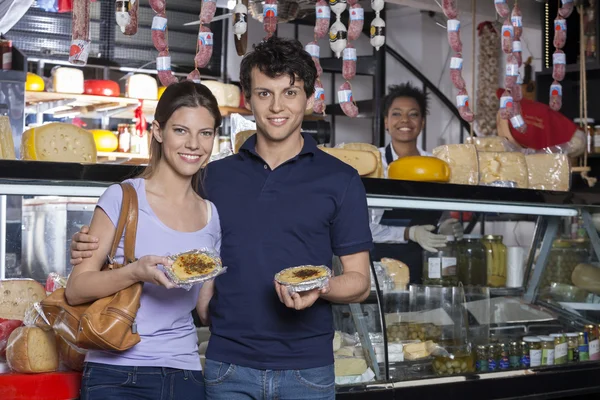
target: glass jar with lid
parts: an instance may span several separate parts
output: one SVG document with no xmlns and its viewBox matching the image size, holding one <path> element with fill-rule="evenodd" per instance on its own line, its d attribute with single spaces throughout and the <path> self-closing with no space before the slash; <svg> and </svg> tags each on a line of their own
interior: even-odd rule
<svg viewBox="0 0 600 400">
<path fill-rule="evenodd" d="M 568 349 L 568 354 L 567 358 L 569 363 L 574 362 L 579 362 L 579 346 L 578 337 L 579 337 L 578 333 L 568 333 L 566 334 Z"/>
<path fill-rule="evenodd" d="M 573 271 L 578 264 L 586 262 L 589 257 L 589 241 L 580 239 L 560 239 L 554 241 L 548 258 L 547 265 L 543 273 L 540 286 L 543 288 L 547 288 L 551 287 L 553 283 L 568 285 L 572 285 L 572 280 L 571 278 Z"/>
<path fill-rule="evenodd" d="M 549 335 L 554 339 L 554 345 L 555 349 L 554 356 L 554 364 L 557 365 L 566 364 L 568 361 L 568 346 L 567 339 L 565 335 L 561 333 L 557 333 Z"/>
<path fill-rule="evenodd" d="M 486 249 L 482 243 L 480 235 L 465 235 L 462 241 L 458 242 L 457 247 L 457 269 L 458 281 L 464 285 L 483 286 L 487 286 L 487 268 Z"/>
<path fill-rule="evenodd" d="M 517 341 L 511 341 L 509 345 L 509 362 L 510 368 L 514 369 L 518 369 L 520 366 L 522 354 L 521 344 Z"/>
<path fill-rule="evenodd" d="M 555 346 L 554 339 L 550 336 L 540 336 L 541 341 L 542 355 L 542 361 L 541 365 L 546 366 L 554 365 L 555 353 Z"/>
<path fill-rule="evenodd" d="M 476 372 L 487 372 L 489 371 L 488 364 L 488 346 L 484 345 L 478 345 L 476 349 Z"/>
<path fill-rule="evenodd" d="M 529 349 L 529 354 L 528 358 L 524 364 L 528 367 L 537 367 L 542 365 L 542 340 L 538 337 L 534 337 L 530 336 L 528 337 L 524 337 L 523 340 L 527 345 Z"/>
<path fill-rule="evenodd" d="M 506 257 L 507 251 L 506 247 L 503 243 L 503 237 L 499 235 L 486 235 L 483 239 L 483 244 L 486 250 L 487 282 L 488 286 L 493 287 L 503 287 L 506 285 L 507 255 Z"/>
<path fill-rule="evenodd" d="M 447 244 L 436 252 L 423 251 L 423 284 L 429 285 L 456 286 L 458 282 L 457 275 L 457 262 L 456 245 L 454 241 L 454 236 L 447 236 Z"/>
</svg>

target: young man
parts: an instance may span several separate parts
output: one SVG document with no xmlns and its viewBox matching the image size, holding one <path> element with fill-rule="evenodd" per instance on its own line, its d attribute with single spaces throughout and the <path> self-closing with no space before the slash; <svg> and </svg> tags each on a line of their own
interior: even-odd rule
<svg viewBox="0 0 600 400">
<path fill-rule="evenodd" d="M 369 252 L 372 246 L 365 191 L 357 172 L 349 166 L 319 150 L 313 138 L 300 132 L 305 110 L 312 105 L 316 69 L 310 56 L 298 41 L 274 37 L 258 45 L 242 59 L 240 79 L 248 108 L 255 114 L 257 134 L 248 139 L 236 155 L 210 163 L 206 169 L 203 184 L 206 195 L 216 206 L 220 213 L 222 232 L 221 258 L 228 271 L 214 281 L 214 293 L 210 302 L 211 335 L 204 374 L 209 399 L 279 398 L 284 399 L 334 399 L 335 393 L 332 340 L 334 334 L 331 303 L 351 303 L 364 301 L 370 291 Z M 329 288 L 290 295 L 286 288 L 274 282 L 274 274 L 288 267 L 303 265 L 331 265 L 333 255 L 339 256 L 345 273 L 330 279 Z M 87 236 L 75 235 L 73 248 L 86 251 Z M 83 255 L 75 250 L 72 255 L 75 260 Z"/>
</svg>

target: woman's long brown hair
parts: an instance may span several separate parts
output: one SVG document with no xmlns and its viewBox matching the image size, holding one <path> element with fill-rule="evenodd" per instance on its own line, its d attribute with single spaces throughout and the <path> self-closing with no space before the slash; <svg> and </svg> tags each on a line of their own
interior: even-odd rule
<svg viewBox="0 0 600 400">
<path fill-rule="evenodd" d="M 154 120 L 158 123 L 161 130 L 165 129 L 167 122 L 175 111 L 182 107 L 202 107 L 206 108 L 215 120 L 214 128 L 216 133 L 217 128 L 221 125 L 222 119 L 217 100 L 212 93 L 206 86 L 190 81 L 183 81 L 178 83 L 168 86 L 159 100 L 155 113 Z M 147 179 L 153 176 L 163 156 L 162 144 L 158 142 L 154 136 L 150 133 L 152 135 L 149 154 L 149 162 L 147 166 L 139 176 L 141 178 Z M 200 182 L 199 181 L 201 170 L 192 176 L 192 186 L 197 193 L 198 191 Z"/>
</svg>

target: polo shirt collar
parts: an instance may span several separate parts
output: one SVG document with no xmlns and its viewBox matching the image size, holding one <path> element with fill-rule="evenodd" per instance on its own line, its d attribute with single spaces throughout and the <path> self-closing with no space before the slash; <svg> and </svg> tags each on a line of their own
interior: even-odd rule
<svg viewBox="0 0 600 400">
<path fill-rule="evenodd" d="M 302 132 L 301 134 L 304 140 L 304 143 L 302 149 L 296 157 L 303 155 L 310 154 L 314 155 L 317 150 L 317 143 L 311 135 Z M 253 134 L 250 138 L 249 137 L 241 147 L 239 153 L 244 158 L 249 154 L 253 155 L 260 158 L 255 149 L 256 148 L 257 134 Z"/>
</svg>

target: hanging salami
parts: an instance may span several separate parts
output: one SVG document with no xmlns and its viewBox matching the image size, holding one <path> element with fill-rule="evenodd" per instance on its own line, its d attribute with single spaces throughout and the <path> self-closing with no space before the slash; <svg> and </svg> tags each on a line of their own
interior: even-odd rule
<svg viewBox="0 0 600 400">
<path fill-rule="evenodd" d="M 87 64 L 87 60 L 89 55 L 91 43 L 90 36 L 90 2 L 87 0 L 74 0 L 73 5 L 72 30 L 72 38 L 69 55 L 69 62 L 73 64 L 82 66 Z"/>
</svg>

